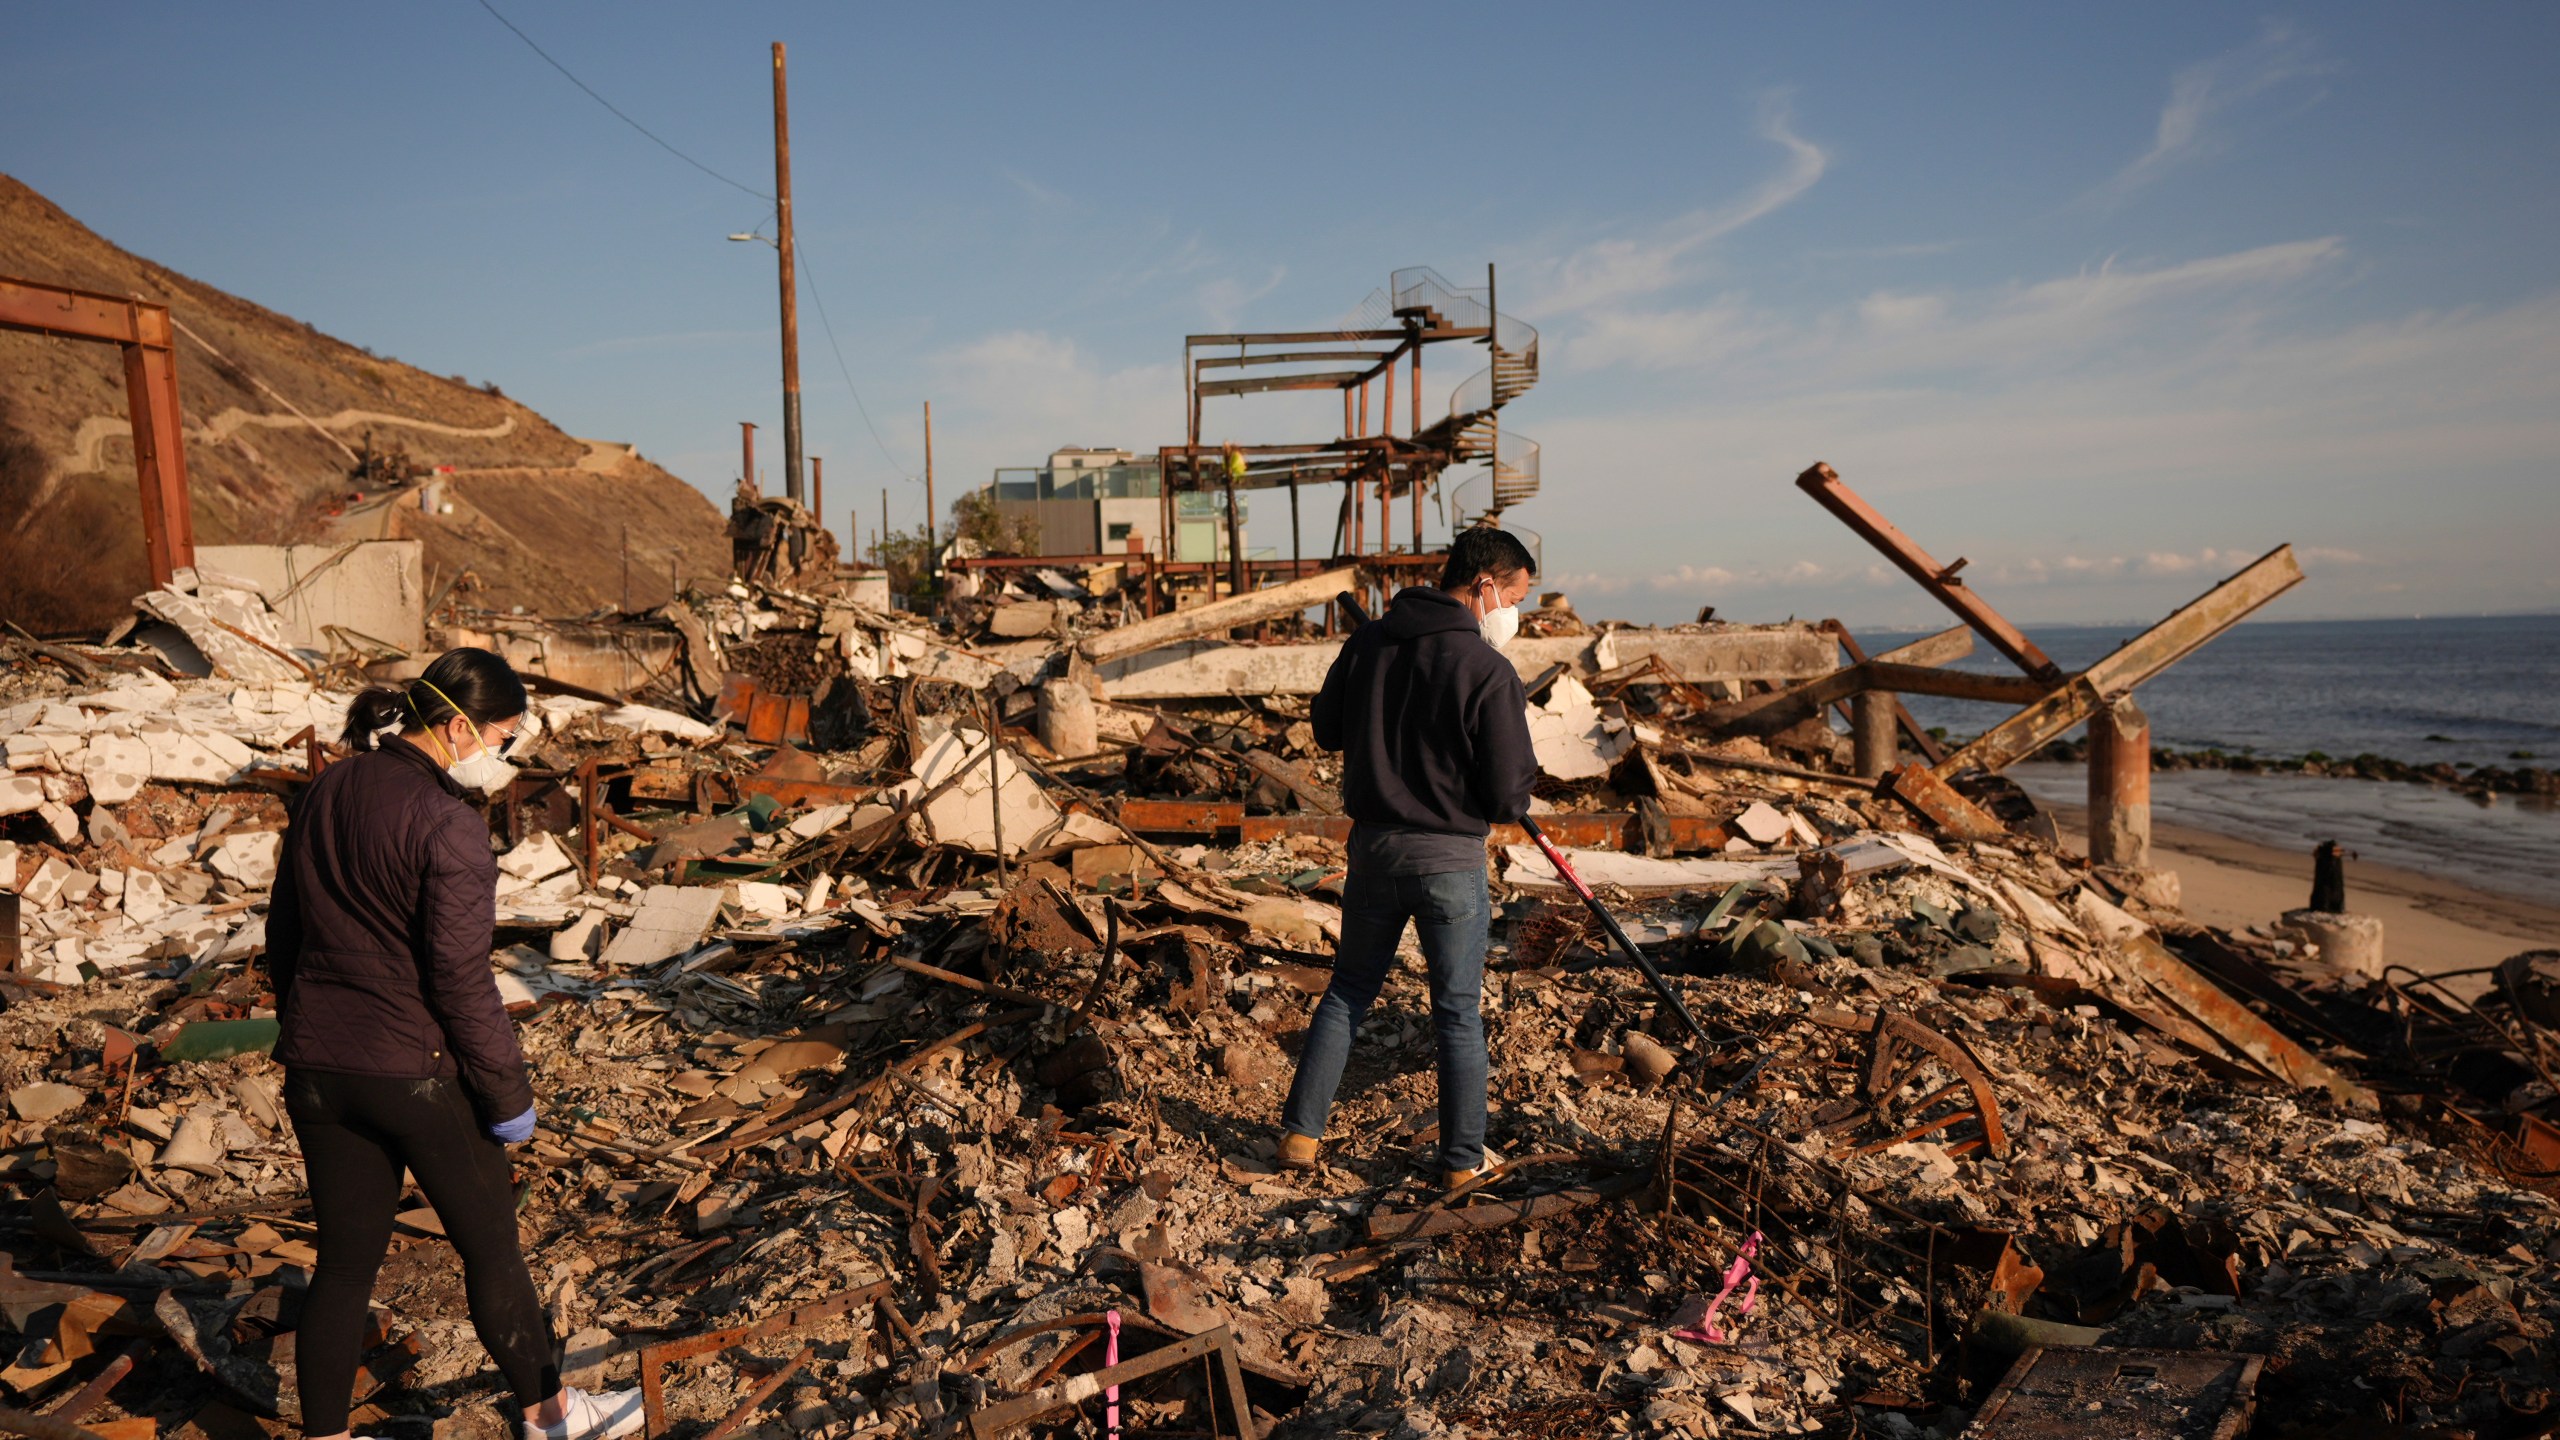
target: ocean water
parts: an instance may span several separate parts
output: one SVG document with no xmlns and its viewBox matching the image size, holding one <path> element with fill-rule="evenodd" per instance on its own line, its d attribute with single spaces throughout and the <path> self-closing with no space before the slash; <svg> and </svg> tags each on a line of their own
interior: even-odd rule
<svg viewBox="0 0 2560 1440">
<path fill-rule="evenodd" d="M 2478 799 L 2445 787 L 2410 783 L 2194 770 L 2154 773 L 2152 798 L 2155 821 L 2215 832 L 2306 856 L 2320 841 L 2335 839 L 2362 861 L 2428 874 L 2484 890 L 2560 907 L 2560 813 L 2549 799 L 2500 795 Z M 2007 772 L 2039 802 L 2078 806 L 2086 803 L 2087 779 L 2083 765 L 2028 762 Z"/>
<path fill-rule="evenodd" d="M 2560 766 L 2560 616 L 2244 623 L 2190 656 L 2136 692 L 2160 747 L 2290 758 L 2317 751 L 2341 759 L 2365 752 L 2415 763 Z M 2157 819 L 2304 852 L 2323 839 L 2336 839 L 2365 858 L 2544 903 L 2560 904 L 2560 808 L 2541 798 L 2502 795 L 2481 801 L 2437 785 L 2200 770 L 2155 773 L 2153 797 Z M 2076 670 L 2102 657 L 2141 628 L 2044 626 L 2028 632 L 2060 665 Z M 1907 696 L 1920 723 L 1968 736 L 2003 718 L 2001 706 Z M 2012 773 L 2040 800 L 2084 801 L 2086 773 L 2078 766 L 2029 764 Z M 2005 658 L 1979 644 L 1957 669 L 2015 673 Z M 1872 652 L 1913 638 L 1877 632 L 1858 637 Z"/>
<path fill-rule="evenodd" d="M 2291 757 L 2317 751 L 2342 759 L 2366 752 L 2409 762 L 2560 766 L 2560 615 L 2365 621 L 2262 622 L 2237 626 L 2139 689 L 2136 697 L 2151 720 L 2155 746 Z M 2033 626 L 2028 633 L 2056 662 L 2073 671 L 2099 660 L 2142 627 Z M 1923 724 L 1971 735 L 2002 718 L 2002 707 L 1911 696 L 1906 702 Z M 2006 658 L 1977 641 L 1975 652 L 1953 668 L 2015 674 Z M 1913 639 L 1878 632 L 1859 637 L 1871 652 Z"/>
</svg>

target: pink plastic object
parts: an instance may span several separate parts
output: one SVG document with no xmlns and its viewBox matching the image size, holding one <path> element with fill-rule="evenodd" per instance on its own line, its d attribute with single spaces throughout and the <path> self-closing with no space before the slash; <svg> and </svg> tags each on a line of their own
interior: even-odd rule
<svg viewBox="0 0 2560 1440">
<path fill-rule="evenodd" d="M 1107 1329 L 1105 1362 L 1106 1368 L 1119 1364 L 1119 1336 L 1122 1318 L 1115 1307 L 1107 1313 L 1106 1324 Z M 1105 1389 L 1107 1434 L 1117 1440 L 1121 1433 L 1121 1424 L 1118 1385 L 1112 1385 Z"/>
<path fill-rule="evenodd" d="M 1754 1231 L 1745 1239 L 1723 1277 L 1722 1287 L 1695 1326 L 1672 1331 L 1674 1338 L 1705 1344 L 1727 1344 L 1733 1339 L 1717 1323 L 1718 1311 L 1742 1281 L 1748 1277 L 1749 1284 L 1734 1313 L 1737 1317 L 1751 1313 L 1755 1305 L 1760 1283 L 1752 1264 L 1763 1238 L 1760 1232 Z"/>
</svg>

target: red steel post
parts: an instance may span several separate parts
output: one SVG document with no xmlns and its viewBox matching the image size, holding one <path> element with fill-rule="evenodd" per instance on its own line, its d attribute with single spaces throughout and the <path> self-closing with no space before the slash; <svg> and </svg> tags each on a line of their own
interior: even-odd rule
<svg viewBox="0 0 2560 1440">
<path fill-rule="evenodd" d="M 1797 485 L 1897 565 L 2033 678 L 2054 683 L 2062 678 L 2062 669 L 2024 634 L 1965 586 L 1955 573 L 1964 561 L 1944 567 L 1846 485 L 1831 466 L 1818 462 L 1798 476 Z"/>
</svg>

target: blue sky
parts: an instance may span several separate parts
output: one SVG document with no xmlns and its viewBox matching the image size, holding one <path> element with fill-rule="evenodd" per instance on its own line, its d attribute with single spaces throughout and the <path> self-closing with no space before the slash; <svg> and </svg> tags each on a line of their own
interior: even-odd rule
<svg viewBox="0 0 2560 1440">
<path fill-rule="evenodd" d="M 1072 442 L 1147 448 L 1180 439 L 1183 333 L 1335 324 L 1401 265 L 1430 264 L 1464 284 L 1499 264 L 1504 307 L 1542 329 L 1545 378 L 1505 419 L 1544 446 L 1545 494 L 1514 512 L 1586 615 L 1927 621 L 1939 612 L 1788 483 L 1820 458 L 2021 620 L 2118 620 L 2160 615 L 2278 541 L 2294 542 L 2313 578 L 2272 613 L 2299 617 L 2560 609 L 2560 87 L 2554 6 L 1733 7 L 703 6 L 496 2 L 582 79 L 688 154 L 758 190 L 771 188 L 767 42 L 790 43 L 808 448 L 827 457 L 830 510 L 921 517 L 919 406 L 932 398 L 943 493 Z M 429 370 L 495 380 L 575 433 L 625 440 L 719 496 L 734 472 L 736 420 L 778 420 L 771 251 L 724 241 L 768 208 L 625 129 L 470 0 L 402 5 L 22 6 L 0 86 L 0 164 L 127 248 Z M 1212 401 L 1209 438 L 1259 442 L 1331 433 L 1323 406 Z M 816 312 L 820 296 L 880 439 L 857 413 Z M 1256 542 L 1285 541 L 1284 506 L 1266 498 Z M 1443 360 L 1433 397 L 1474 366 Z"/>
</svg>

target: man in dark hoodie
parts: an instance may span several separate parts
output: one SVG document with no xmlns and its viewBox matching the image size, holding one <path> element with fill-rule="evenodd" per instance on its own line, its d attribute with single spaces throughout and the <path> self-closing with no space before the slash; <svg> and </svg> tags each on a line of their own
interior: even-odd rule
<svg viewBox="0 0 2560 1440">
<path fill-rule="evenodd" d="M 1535 561 L 1516 536 L 1479 526 L 1454 538 L 1438 588 L 1411 586 L 1395 594 L 1382 618 L 1362 626 L 1345 643 L 1312 707 L 1316 743 L 1344 754 L 1344 805 L 1353 822 L 1339 946 L 1332 979 L 1313 1016 L 1287 1104 L 1278 1162 L 1286 1168 L 1311 1168 L 1357 1027 L 1384 983 L 1408 921 L 1415 924 L 1427 966 L 1438 1072 L 1442 1179 L 1453 1189 L 1485 1171 L 1487 1050 L 1479 1004 L 1490 917 L 1485 844 L 1492 823 L 1515 821 L 1525 811 L 1536 772 L 1521 680 L 1499 649 L 1518 629 L 1518 605 L 1535 579 Z"/>
</svg>

